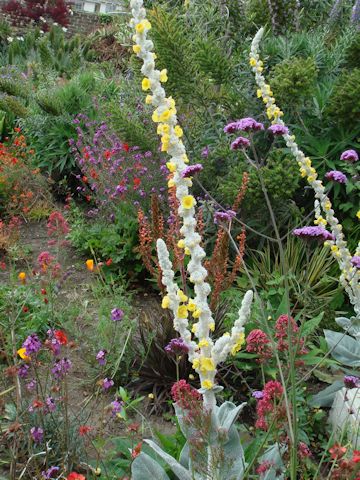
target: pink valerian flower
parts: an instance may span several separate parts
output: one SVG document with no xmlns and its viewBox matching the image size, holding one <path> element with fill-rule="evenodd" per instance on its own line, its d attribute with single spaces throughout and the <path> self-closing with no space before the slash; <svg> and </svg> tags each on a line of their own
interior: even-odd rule
<svg viewBox="0 0 360 480">
<path fill-rule="evenodd" d="M 304 340 L 299 338 L 299 328 L 296 323 L 293 317 L 292 317 L 285 314 L 278 317 L 275 326 L 275 338 L 278 340 L 277 345 L 277 349 L 282 352 L 288 351 L 289 347 L 289 342 L 290 338 L 293 346 L 297 348 L 297 353 L 301 355 L 308 353 L 304 347 Z"/>
<path fill-rule="evenodd" d="M 333 240 L 334 240 L 334 236 L 324 228 L 320 226 L 306 226 L 308 227 L 304 227 L 293 230 L 293 234 L 298 237 L 308 240 L 309 239 L 315 239 L 320 241 Z"/>
<path fill-rule="evenodd" d="M 340 160 L 345 161 L 352 163 L 353 163 L 359 160 L 359 158 L 358 154 L 355 150 L 351 149 L 350 149 L 343 152 L 340 157 Z"/>
<path fill-rule="evenodd" d="M 283 395 L 283 388 L 279 381 L 270 381 L 266 383 L 262 392 L 263 396 L 258 400 L 256 410 L 258 417 L 255 426 L 260 429 L 266 431 L 268 428 L 268 417 L 271 413 L 275 418 L 276 420 L 281 421 L 285 418 L 286 412 L 283 405 L 278 403 Z"/>
<path fill-rule="evenodd" d="M 347 182 L 347 178 L 345 174 L 342 172 L 337 170 L 333 170 L 328 172 L 327 172 L 325 176 L 327 179 L 341 184 L 345 184 Z"/>
<path fill-rule="evenodd" d="M 233 150 L 237 150 L 243 148 L 248 148 L 250 145 L 250 140 L 247 138 L 240 136 L 239 136 L 232 142 L 230 148 Z"/>
<path fill-rule="evenodd" d="M 216 224 L 225 223 L 229 223 L 232 219 L 236 217 L 236 212 L 232 210 L 228 210 L 226 211 L 218 211 L 214 213 L 214 223 Z"/>
<path fill-rule="evenodd" d="M 181 175 L 183 178 L 187 178 L 191 177 L 197 173 L 198 173 L 203 170 L 203 168 L 202 164 L 193 164 L 195 165 L 190 165 L 186 167 L 185 168 L 181 173 Z"/>
<path fill-rule="evenodd" d="M 255 329 L 250 332 L 246 339 L 246 351 L 250 353 L 256 353 L 259 357 L 257 360 L 258 363 L 263 363 L 272 356 L 272 352 L 270 344 L 270 340 L 266 334 L 266 333 L 259 329 Z"/>
<path fill-rule="evenodd" d="M 312 453 L 308 446 L 303 442 L 299 442 L 298 447 L 298 453 L 300 458 L 308 458 L 312 456 Z"/>
<path fill-rule="evenodd" d="M 171 393 L 173 400 L 181 409 L 190 411 L 197 410 L 201 404 L 201 394 L 183 379 L 173 384 L 171 389 Z"/>
<path fill-rule="evenodd" d="M 64 217 L 61 213 L 57 211 L 50 214 L 47 224 L 47 232 L 49 237 L 54 236 L 56 237 L 65 236 L 70 232 L 70 229 L 68 223 Z"/>
<path fill-rule="evenodd" d="M 272 124 L 268 129 L 268 131 L 272 133 L 274 136 L 281 135 L 285 135 L 289 134 L 289 129 L 284 125 L 276 124 Z"/>
<path fill-rule="evenodd" d="M 188 353 L 189 349 L 189 348 L 181 337 L 177 337 L 179 338 L 173 338 L 164 349 L 167 353 L 180 354 Z"/>
<path fill-rule="evenodd" d="M 358 255 L 354 255 L 356 256 L 353 256 L 351 260 L 351 264 L 358 269 L 360 269 L 360 256 Z"/>
<path fill-rule="evenodd" d="M 40 427 L 32 427 L 30 430 L 31 436 L 35 444 L 36 443 L 41 443 L 43 439 L 44 430 Z"/>
<path fill-rule="evenodd" d="M 268 470 L 274 466 L 274 463 L 267 460 L 263 462 L 257 467 L 256 472 L 257 474 L 262 475 L 260 474 L 265 474 Z"/>
</svg>

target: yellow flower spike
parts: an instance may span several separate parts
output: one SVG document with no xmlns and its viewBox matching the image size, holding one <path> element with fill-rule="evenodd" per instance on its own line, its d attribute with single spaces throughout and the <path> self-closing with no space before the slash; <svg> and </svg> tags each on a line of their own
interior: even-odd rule
<svg viewBox="0 0 360 480">
<path fill-rule="evenodd" d="M 199 323 L 195 323 L 192 325 L 191 332 L 195 334 L 197 332 L 198 324 Z"/>
<path fill-rule="evenodd" d="M 168 69 L 163 69 L 160 73 L 160 82 L 165 83 L 168 81 L 167 70 Z"/>
<path fill-rule="evenodd" d="M 26 356 L 26 348 L 21 348 L 17 350 L 17 354 L 19 355 L 21 359 L 26 360 L 30 360 L 30 358 L 27 354 Z"/>
<path fill-rule="evenodd" d="M 175 125 L 174 131 L 175 135 L 179 138 L 181 138 L 183 135 L 183 131 L 181 127 L 177 125 L 176 127 Z"/>
<path fill-rule="evenodd" d="M 160 120 L 159 115 L 157 110 L 155 110 L 152 115 L 152 118 L 153 122 L 157 123 L 161 121 Z"/>
<path fill-rule="evenodd" d="M 258 64 L 257 63 L 256 59 L 252 57 L 249 62 L 252 67 L 254 67 Z"/>
<path fill-rule="evenodd" d="M 190 209 L 194 207 L 195 203 L 195 198 L 191 195 L 187 195 L 183 197 L 181 201 L 181 204 L 184 209 Z"/>
<path fill-rule="evenodd" d="M 196 319 L 200 317 L 201 313 L 201 309 L 196 309 L 192 314 L 193 318 L 195 318 Z"/>
<path fill-rule="evenodd" d="M 137 44 L 132 46 L 133 50 L 133 51 L 135 54 L 139 54 L 141 51 L 141 46 Z"/>
<path fill-rule="evenodd" d="M 189 300 L 187 307 L 188 311 L 193 312 L 196 310 L 196 305 L 194 301 L 193 300 Z"/>
<path fill-rule="evenodd" d="M 171 162 L 167 162 L 166 165 L 166 166 L 171 173 L 174 173 L 176 171 L 176 167 L 175 163 Z"/>
<path fill-rule="evenodd" d="M 177 295 L 178 299 L 182 302 L 184 303 L 188 301 L 188 297 L 186 296 L 182 290 L 178 290 Z M 187 307 L 186 308 L 187 310 Z"/>
<path fill-rule="evenodd" d="M 212 322 L 209 324 L 209 330 L 212 332 L 216 331 L 215 330 L 215 324 L 216 323 Z"/>
<path fill-rule="evenodd" d="M 162 122 L 166 122 L 170 119 L 172 115 L 172 111 L 170 110 L 166 110 L 160 114 L 159 117 L 160 121 Z"/>
<path fill-rule="evenodd" d="M 168 309 L 170 306 L 170 300 L 169 296 L 164 296 L 162 300 L 162 301 L 161 305 L 163 309 Z"/>
<path fill-rule="evenodd" d="M 182 248 L 181 249 L 185 248 L 185 242 L 182 238 L 181 240 L 179 240 L 177 244 L 178 248 Z"/>
<path fill-rule="evenodd" d="M 198 347 L 201 348 L 208 347 L 209 345 L 209 343 L 207 339 L 203 339 L 198 343 Z"/>
<path fill-rule="evenodd" d="M 168 188 L 171 188 L 175 186 L 175 182 L 174 179 L 170 179 L 168 182 Z"/>
<path fill-rule="evenodd" d="M 177 316 L 184 319 L 188 317 L 188 311 L 186 306 L 182 305 L 183 306 L 179 306 L 177 312 Z"/>
<path fill-rule="evenodd" d="M 94 260 L 90 259 L 88 259 L 85 263 L 88 270 L 92 272 L 94 269 Z"/>
<path fill-rule="evenodd" d="M 151 80 L 149 78 L 145 77 L 144 79 L 143 77 L 142 84 L 142 90 L 145 91 L 149 90 L 151 87 Z"/>
<path fill-rule="evenodd" d="M 191 253 L 190 249 L 187 247 L 186 247 L 184 251 L 185 255 L 190 255 Z"/>
<path fill-rule="evenodd" d="M 147 95 L 145 99 L 145 103 L 149 105 L 152 104 L 153 100 L 153 97 L 151 95 Z"/>
<path fill-rule="evenodd" d="M 245 342 L 245 335 L 243 332 L 238 335 L 238 338 L 235 344 L 232 348 L 231 350 L 231 354 L 234 355 L 239 351 Z"/>
<path fill-rule="evenodd" d="M 205 380 L 201 383 L 202 388 L 203 388 L 207 390 L 208 390 L 212 389 L 214 385 L 212 381 L 207 379 Z"/>
<path fill-rule="evenodd" d="M 213 372 L 215 369 L 215 365 L 213 360 L 209 357 L 201 357 L 200 360 L 200 370 L 202 373 Z"/>
</svg>

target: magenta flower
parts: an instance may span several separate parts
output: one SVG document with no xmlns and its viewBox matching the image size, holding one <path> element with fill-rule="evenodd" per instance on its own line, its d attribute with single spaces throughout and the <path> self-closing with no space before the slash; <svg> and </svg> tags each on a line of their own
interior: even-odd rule
<svg viewBox="0 0 360 480">
<path fill-rule="evenodd" d="M 209 154 L 210 151 L 208 146 L 207 146 L 203 148 L 201 154 L 201 155 L 203 158 L 207 158 Z"/>
<path fill-rule="evenodd" d="M 112 402 L 111 403 L 112 411 L 112 415 L 114 416 L 119 413 L 120 413 L 123 405 L 123 402 L 118 398 L 117 398 Z"/>
<path fill-rule="evenodd" d="M 62 378 L 68 373 L 72 366 L 72 364 L 70 360 L 66 358 L 61 358 L 63 359 L 56 360 L 56 361 L 51 371 L 54 377 L 58 380 Z"/>
<path fill-rule="evenodd" d="M 360 378 L 355 376 L 349 375 L 345 375 L 343 379 L 345 387 L 349 389 L 358 388 L 360 387 Z"/>
<path fill-rule="evenodd" d="M 40 427 L 32 427 L 30 431 L 32 438 L 35 443 L 41 443 L 43 439 L 43 429 Z"/>
<path fill-rule="evenodd" d="M 353 163 L 359 160 L 359 157 L 356 151 L 352 149 L 350 149 L 343 152 L 340 157 L 341 160 Z"/>
<path fill-rule="evenodd" d="M 356 255 L 357 256 L 353 256 L 351 260 L 351 264 L 358 269 L 360 269 L 360 256 Z"/>
<path fill-rule="evenodd" d="M 18 367 L 18 376 L 21 378 L 25 378 L 29 375 L 28 374 L 30 368 L 29 365 L 25 364 L 23 364 Z"/>
<path fill-rule="evenodd" d="M 102 385 L 103 389 L 106 390 L 110 389 L 113 385 L 114 387 L 114 381 L 111 379 L 105 378 L 104 380 L 103 378 Z"/>
<path fill-rule="evenodd" d="M 180 354 L 187 353 L 188 353 L 189 349 L 184 340 L 180 337 L 176 338 L 173 338 L 166 346 L 164 350 L 168 353 Z"/>
<path fill-rule="evenodd" d="M 238 130 L 237 126 L 237 122 L 232 122 L 230 123 L 224 127 L 224 132 L 230 134 L 234 133 Z"/>
<path fill-rule="evenodd" d="M 53 397 L 47 397 L 46 402 L 45 400 L 46 405 L 46 409 L 47 413 L 55 411 L 56 407 L 55 401 Z"/>
<path fill-rule="evenodd" d="M 124 316 L 124 312 L 122 309 L 118 308 L 114 308 L 111 312 L 111 319 L 115 322 L 122 320 L 122 319 Z"/>
<path fill-rule="evenodd" d="M 250 146 L 250 140 L 246 138 L 241 136 L 237 138 L 231 143 L 230 149 L 235 150 L 242 148 L 246 148 Z"/>
<path fill-rule="evenodd" d="M 200 164 L 195 164 L 185 167 L 184 169 L 181 173 L 181 175 L 183 178 L 187 178 L 191 177 L 195 174 L 203 170 L 203 166 Z"/>
<path fill-rule="evenodd" d="M 26 385 L 26 387 L 28 391 L 32 391 L 35 390 L 37 383 L 35 379 L 31 379 Z"/>
<path fill-rule="evenodd" d="M 263 398 L 264 397 L 264 393 L 261 391 L 255 391 L 252 393 L 252 397 L 253 397 L 257 400 L 259 400 Z"/>
<path fill-rule="evenodd" d="M 231 221 L 235 216 L 236 218 L 236 212 L 235 212 L 232 210 L 229 210 L 225 211 L 219 211 L 215 212 L 214 217 L 214 223 L 216 224 L 223 223 L 227 223 Z"/>
<path fill-rule="evenodd" d="M 251 131 L 251 130 L 255 131 L 264 130 L 264 125 L 261 123 L 250 117 L 247 117 L 242 119 L 237 122 L 237 129 L 243 131 Z"/>
<path fill-rule="evenodd" d="M 340 171 L 336 170 L 332 170 L 332 171 L 327 172 L 325 176 L 327 179 L 341 184 L 345 184 L 347 182 L 347 178 L 345 174 Z"/>
<path fill-rule="evenodd" d="M 334 240 L 334 236 L 329 232 L 327 230 L 320 226 L 307 226 L 309 227 L 304 227 L 296 229 L 293 232 L 294 235 L 301 238 L 306 239 L 314 239 L 322 241 L 330 240 Z"/>
<path fill-rule="evenodd" d="M 99 365 L 103 366 L 104 365 L 106 364 L 106 359 L 107 351 L 105 350 L 101 350 L 97 353 L 96 358 L 97 362 L 98 360 Z"/>
<path fill-rule="evenodd" d="M 268 129 L 274 136 L 281 135 L 289 134 L 289 130 L 286 126 L 279 124 L 272 124 Z"/>
</svg>

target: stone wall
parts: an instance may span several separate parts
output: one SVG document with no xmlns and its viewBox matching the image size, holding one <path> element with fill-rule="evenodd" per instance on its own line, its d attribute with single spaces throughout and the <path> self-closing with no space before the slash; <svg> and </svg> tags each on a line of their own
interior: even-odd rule
<svg viewBox="0 0 360 480">
<path fill-rule="evenodd" d="M 77 33 L 85 35 L 90 33 L 97 29 L 101 25 L 99 15 L 91 13 L 75 11 L 69 18 L 68 32 L 66 33 L 70 36 Z M 12 25 L 17 35 L 25 34 L 28 29 L 32 28 L 34 20 L 28 19 L 27 20 L 22 17 L 18 17 L 14 11 L 14 13 L 8 14 L 2 11 L 2 7 L 7 3 L 7 0 L 0 0 L 0 19 L 3 20 Z"/>
</svg>

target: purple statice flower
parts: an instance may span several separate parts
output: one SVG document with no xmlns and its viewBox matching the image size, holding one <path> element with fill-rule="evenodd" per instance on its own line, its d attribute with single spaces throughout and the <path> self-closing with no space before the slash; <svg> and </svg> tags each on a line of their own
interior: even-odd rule
<svg viewBox="0 0 360 480">
<path fill-rule="evenodd" d="M 293 234 L 298 237 L 305 239 L 314 239 L 323 241 L 330 240 L 334 240 L 334 236 L 324 228 L 320 226 L 306 226 L 308 227 L 304 227 L 293 230 Z"/>
<path fill-rule="evenodd" d="M 230 148 L 233 150 L 237 150 L 241 148 L 246 148 L 250 146 L 250 140 L 244 137 L 240 136 L 234 140 L 231 144 Z"/>
<path fill-rule="evenodd" d="M 209 156 L 210 151 L 208 146 L 207 146 L 203 148 L 201 152 L 201 157 L 206 158 Z"/>
<path fill-rule="evenodd" d="M 358 388 L 360 387 L 360 378 L 355 376 L 349 375 L 345 375 L 343 379 L 345 387 L 349 389 Z"/>
<path fill-rule="evenodd" d="M 327 179 L 341 184 L 345 184 L 347 182 L 347 178 L 345 174 L 343 172 L 336 170 L 332 170 L 328 172 L 327 172 L 325 176 Z"/>
<path fill-rule="evenodd" d="M 196 164 L 185 167 L 184 169 L 181 173 L 182 178 L 187 178 L 191 177 L 197 173 L 203 170 L 203 166 L 200 164 Z"/>
<path fill-rule="evenodd" d="M 236 122 L 237 124 L 237 130 L 246 131 L 244 132 L 251 131 L 255 131 L 264 130 L 264 125 L 261 123 L 250 117 L 246 117 Z"/>
<path fill-rule="evenodd" d="M 31 435 L 34 442 L 37 443 L 41 443 L 43 439 L 43 429 L 40 427 L 32 427 L 30 430 Z"/>
<path fill-rule="evenodd" d="M 360 269 L 360 256 L 358 255 L 356 255 L 351 258 L 351 264 L 358 269 Z"/>
<path fill-rule="evenodd" d="M 103 378 L 102 385 L 103 389 L 106 390 L 110 389 L 113 385 L 114 387 L 114 381 L 111 379 L 105 378 L 104 380 Z"/>
<path fill-rule="evenodd" d="M 264 395 L 262 391 L 255 391 L 252 393 L 252 397 L 253 397 L 257 400 L 263 399 Z"/>
<path fill-rule="evenodd" d="M 25 364 L 23 364 L 18 367 L 18 376 L 21 378 L 26 378 L 28 374 L 30 368 L 29 365 Z"/>
<path fill-rule="evenodd" d="M 26 385 L 26 387 L 28 391 L 32 391 L 35 390 L 37 383 L 35 379 L 31 379 Z"/>
<path fill-rule="evenodd" d="M 99 351 L 96 356 L 96 360 L 98 361 L 99 365 L 103 366 L 104 365 L 106 364 L 106 358 L 107 350 L 104 349 Z"/>
<path fill-rule="evenodd" d="M 118 398 L 117 398 L 112 402 L 111 403 L 112 410 L 111 412 L 113 416 L 114 416 L 119 413 L 120 413 L 123 406 L 123 402 Z"/>
<path fill-rule="evenodd" d="M 70 360 L 66 358 L 61 358 L 63 359 L 56 360 L 56 361 L 51 371 L 53 375 L 56 379 L 60 379 L 62 378 L 68 373 L 72 366 L 72 364 Z"/>
<path fill-rule="evenodd" d="M 236 217 L 236 212 L 235 212 L 232 210 L 228 210 L 226 211 L 219 211 L 215 212 L 214 217 L 214 222 L 215 224 L 224 223 L 230 222 L 232 219 Z"/>
<path fill-rule="evenodd" d="M 22 347 L 26 349 L 26 355 L 29 356 L 32 354 L 36 354 L 41 348 L 42 345 L 41 342 L 36 334 L 32 334 L 27 337 L 25 341 L 23 342 Z"/>
<path fill-rule="evenodd" d="M 111 319 L 115 322 L 117 322 L 123 319 L 124 315 L 124 311 L 122 309 L 118 308 L 113 308 L 111 312 Z"/>
<path fill-rule="evenodd" d="M 51 467 L 45 471 L 42 472 L 42 478 L 46 480 L 54 478 L 58 473 L 60 470 L 60 468 L 56 466 L 53 466 Z"/>
<path fill-rule="evenodd" d="M 279 135 L 284 135 L 289 134 L 289 130 L 285 125 L 277 124 L 272 124 L 268 129 L 268 131 L 272 133 L 274 136 Z"/>
<path fill-rule="evenodd" d="M 352 149 L 350 149 L 343 152 L 340 157 L 340 160 L 346 161 L 352 163 L 353 163 L 359 160 L 359 157 L 356 151 Z"/>
<path fill-rule="evenodd" d="M 55 401 L 53 397 L 47 397 L 45 401 L 46 405 L 46 411 L 48 412 L 46 413 L 55 411 L 56 407 L 56 405 Z"/>
<path fill-rule="evenodd" d="M 178 354 L 188 353 L 189 349 L 187 345 L 181 337 L 177 337 L 179 338 L 174 338 L 165 346 L 165 350 L 167 353 L 171 353 Z"/>
<path fill-rule="evenodd" d="M 228 134 L 230 134 L 234 133 L 238 130 L 237 126 L 237 122 L 232 122 L 230 123 L 224 127 L 224 132 Z"/>
</svg>

